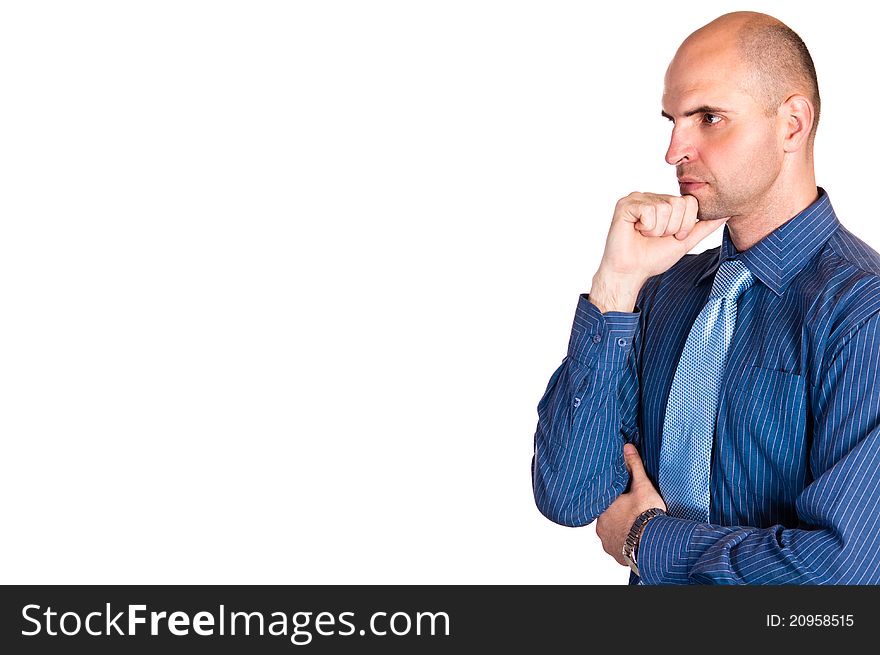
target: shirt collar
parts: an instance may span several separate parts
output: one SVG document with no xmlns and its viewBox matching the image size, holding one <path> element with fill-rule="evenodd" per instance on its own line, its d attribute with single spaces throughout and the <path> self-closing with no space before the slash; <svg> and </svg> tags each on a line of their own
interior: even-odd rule
<svg viewBox="0 0 880 655">
<path fill-rule="evenodd" d="M 781 296 L 790 282 L 803 268 L 810 259 L 831 236 L 840 224 L 825 190 L 817 186 L 818 198 L 805 209 L 783 224 L 747 250 L 738 253 L 730 238 L 728 225 L 724 227 L 722 242 L 717 258 L 713 259 L 711 265 L 695 282 L 695 287 L 714 274 L 720 264 L 729 259 L 740 259 L 757 278 L 777 295 Z"/>
</svg>

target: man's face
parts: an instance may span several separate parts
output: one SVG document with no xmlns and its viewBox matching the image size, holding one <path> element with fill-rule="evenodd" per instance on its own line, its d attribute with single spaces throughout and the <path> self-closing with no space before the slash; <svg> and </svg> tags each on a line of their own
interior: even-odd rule
<svg viewBox="0 0 880 655">
<path fill-rule="evenodd" d="M 768 193 L 781 170 L 783 155 L 775 117 L 768 117 L 763 106 L 748 91 L 748 78 L 733 49 L 702 42 L 681 47 L 667 72 L 662 103 L 664 116 L 673 121 L 673 130 L 665 161 L 676 166 L 681 195 L 692 195 L 699 201 L 699 219 L 716 219 L 760 211 L 767 201 Z"/>
</svg>

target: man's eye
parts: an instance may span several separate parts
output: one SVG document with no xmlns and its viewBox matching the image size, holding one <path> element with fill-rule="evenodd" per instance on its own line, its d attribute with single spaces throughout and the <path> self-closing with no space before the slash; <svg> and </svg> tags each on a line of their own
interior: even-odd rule
<svg viewBox="0 0 880 655">
<path fill-rule="evenodd" d="M 722 120 L 720 116 L 713 114 L 707 113 L 702 116 L 705 123 L 712 124 L 716 124 Z"/>
</svg>

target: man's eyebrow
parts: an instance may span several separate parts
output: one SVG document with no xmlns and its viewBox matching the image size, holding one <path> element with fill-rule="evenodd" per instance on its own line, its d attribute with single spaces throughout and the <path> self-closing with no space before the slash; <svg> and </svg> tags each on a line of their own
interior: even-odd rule
<svg viewBox="0 0 880 655">
<path fill-rule="evenodd" d="M 708 113 L 730 113 L 730 110 L 726 110 L 719 107 L 704 105 L 688 111 L 683 114 L 684 117 L 689 117 L 697 114 Z M 661 116 L 670 120 L 674 121 L 673 117 L 665 111 L 661 110 Z"/>
</svg>

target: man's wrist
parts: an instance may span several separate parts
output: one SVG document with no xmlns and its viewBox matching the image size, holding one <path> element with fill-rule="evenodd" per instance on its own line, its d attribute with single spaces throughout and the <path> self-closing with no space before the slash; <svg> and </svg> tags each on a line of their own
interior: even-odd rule
<svg viewBox="0 0 880 655">
<path fill-rule="evenodd" d="M 657 516 L 666 515 L 666 512 L 662 508 L 655 507 L 644 511 L 635 519 L 624 542 L 623 550 L 622 552 L 624 559 L 636 575 L 640 577 L 640 572 L 638 566 L 638 551 L 641 537 L 648 522 Z"/>
<path fill-rule="evenodd" d="M 610 276 L 600 270 L 594 275 L 589 296 L 589 300 L 598 307 L 602 314 L 612 311 L 633 313 L 639 292 L 644 283 L 642 279 L 627 278 L 619 276 Z"/>
</svg>

